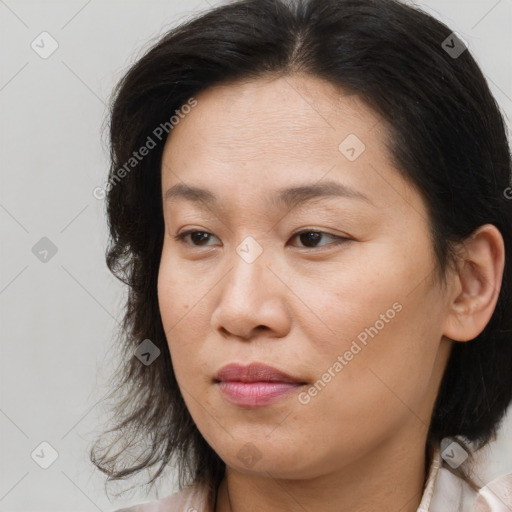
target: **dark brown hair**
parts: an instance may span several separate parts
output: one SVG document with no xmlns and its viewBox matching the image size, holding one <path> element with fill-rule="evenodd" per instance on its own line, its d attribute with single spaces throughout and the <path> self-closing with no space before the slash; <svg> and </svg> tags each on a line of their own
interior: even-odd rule
<svg viewBox="0 0 512 512">
<path fill-rule="evenodd" d="M 91 450 L 91 461 L 113 481 L 125 478 L 142 470 L 159 467 L 148 483 L 154 483 L 168 465 L 177 464 L 180 486 L 200 482 L 208 486 L 213 497 L 226 466 L 201 435 L 187 409 L 175 378 L 157 301 L 157 281 L 164 229 L 161 199 L 161 159 L 165 137 L 155 137 L 156 127 L 168 127 L 169 119 L 195 95 L 213 85 L 300 72 L 329 81 L 344 90 L 356 93 L 384 119 L 392 140 L 390 151 L 400 173 L 421 192 L 428 204 L 433 246 L 440 278 L 455 259 L 457 245 L 484 223 L 494 224 L 502 233 L 507 256 L 512 250 L 511 158 L 503 117 L 475 60 L 447 26 L 420 10 L 394 0 L 241 0 L 214 8 L 169 31 L 129 69 L 114 91 L 110 121 L 111 167 L 105 200 L 111 240 L 105 257 L 110 271 L 128 286 L 127 308 L 117 339 L 124 361 L 115 377 L 115 424 Z M 475 340 L 454 344 L 439 390 L 428 434 L 428 451 L 446 437 L 461 436 L 481 446 L 493 438 L 512 397 L 512 266 L 507 258 L 497 306 L 487 326 Z M 161 350 L 159 358 L 146 367 L 133 353 L 144 339 L 149 339 Z M 155 146 L 135 165 L 126 166 L 135 151 L 147 144 L 150 136 Z M 117 438 L 105 450 L 99 443 L 114 432 Z M 452 49 L 463 50 L 456 56 Z"/>
</svg>

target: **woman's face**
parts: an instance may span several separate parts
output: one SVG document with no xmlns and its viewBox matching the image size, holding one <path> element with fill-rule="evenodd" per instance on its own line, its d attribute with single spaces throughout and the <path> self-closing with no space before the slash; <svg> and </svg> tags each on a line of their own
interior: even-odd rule
<svg viewBox="0 0 512 512">
<path fill-rule="evenodd" d="M 159 305 L 176 376 L 185 402 L 201 434 L 229 467 L 235 470 L 287 478 L 312 478 L 366 459 L 378 449 L 394 450 L 398 457 L 409 444 L 424 446 L 433 405 L 451 346 L 442 333 L 447 300 L 434 278 L 434 260 L 425 201 L 400 175 L 390 159 L 383 122 L 354 95 L 344 95 L 328 83 L 309 76 L 298 75 L 210 88 L 196 97 L 197 105 L 174 127 L 165 146 L 162 163 L 165 234 L 158 283 Z M 269 365 L 297 379 L 295 384 L 218 383 L 216 376 L 229 363 Z M 185 186 L 205 190 L 200 194 L 186 193 Z M 175 236 L 191 231 L 197 232 L 177 240 Z"/>
</svg>

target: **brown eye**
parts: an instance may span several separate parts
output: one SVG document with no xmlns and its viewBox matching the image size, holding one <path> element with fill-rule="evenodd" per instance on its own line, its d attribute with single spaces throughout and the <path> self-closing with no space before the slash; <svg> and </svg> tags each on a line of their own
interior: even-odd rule
<svg viewBox="0 0 512 512">
<path fill-rule="evenodd" d="M 305 230 L 295 234 L 293 238 L 298 237 L 301 243 L 307 248 L 316 248 L 324 235 L 334 240 L 334 245 L 340 244 L 350 240 L 351 239 L 346 238 L 320 231 L 309 230 Z M 324 246 L 330 244 L 321 244 L 320 247 Z"/>
<path fill-rule="evenodd" d="M 211 239 L 212 234 L 204 231 L 191 230 L 177 235 L 173 238 L 186 244 L 185 238 L 189 236 L 192 243 L 191 245 L 199 247 L 208 245 L 204 242 L 207 242 L 210 237 Z"/>
</svg>

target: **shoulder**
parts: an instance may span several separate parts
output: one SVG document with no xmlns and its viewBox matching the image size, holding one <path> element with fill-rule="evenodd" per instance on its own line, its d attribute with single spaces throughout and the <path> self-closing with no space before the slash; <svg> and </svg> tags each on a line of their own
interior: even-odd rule
<svg viewBox="0 0 512 512">
<path fill-rule="evenodd" d="M 512 473 L 496 478 L 481 488 L 475 501 L 474 504 L 473 512 L 496 512 L 512 510 Z"/>
<path fill-rule="evenodd" d="M 205 488 L 201 486 L 192 485 L 159 500 L 116 510 L 115 512 L 211 512 L 207 507 L 207 493 Z"/>
<path fill-rule="evenodd" d="M 442 458 L 437 450 L 432 466 L 432 485 L 431 498 L 426 508 L 419 508 L 417 512 L 443 512 L 447 510 L 461 510 L 475 512 L 503 512 L 512 510 L 512 473 L 503 474 L 489 478 L 490 474 L 487 460 L 483 453 L 473 453 L 474 463 L 470 473 L 478 488 L 472 488 L 466 481 L 449 469 L 459 467 L 450 463 L 454 456 L 452 448 L 450 452 L 449 448 L 443 452 L 444 456 Z"/>
</svg>

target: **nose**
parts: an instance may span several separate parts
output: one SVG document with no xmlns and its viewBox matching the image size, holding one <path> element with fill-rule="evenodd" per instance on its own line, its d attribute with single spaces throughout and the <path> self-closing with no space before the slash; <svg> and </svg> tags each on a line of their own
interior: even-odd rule
<svg viewBox="0 0 512 512">
<path fill-rule="evenodd" d="M 216 288 L 218 296 L 211 320 L 212 327 L 226 337 L 233 336 L 246 340 L 252 339 L 263 331 L 265 337 L 284 337 L 289 332 L 291 323 L 291 316 L 287 301 L 291 292 L 286 285 L 286 279 L 276 262 L 272 260 L 271 251 L 264 251 L 253 261 L 242 253 L 234 251 L 228 264 L 230 269 Z"/>
</svg>

